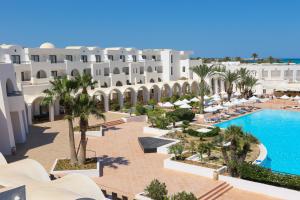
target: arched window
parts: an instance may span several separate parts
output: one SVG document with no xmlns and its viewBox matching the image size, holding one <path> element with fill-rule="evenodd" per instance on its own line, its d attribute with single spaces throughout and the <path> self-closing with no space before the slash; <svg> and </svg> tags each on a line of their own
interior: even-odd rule
<svg viewBox="0 0 300 200">
<path fill-rule="evenodd" d="M 47 78 L 47 75 L 45 71 L 41 70 L 39 72 L 38 70 L 36 77 L 39 79 L 43 78 Z"/>
<path fill-rule="evenodd" d="M 155 82 L 154 79 L 150 79 L 150 83 L 154 83 Z"/>
<path fill-rule="evenodd" d="M 117 81 L 116 86 L 122 86 L 123 85 L 121 81 Z"/>
<path fill-rule="evenodd" d="M 162 79 L 160 78 L 158 78 L 158 82 L 162 82 Z"/>
<path fill-rule="evenodd" d="M 153 67 L 149 66 L 148 65 L 147 72 L 153 72 L 152 68 Z"/>
<path fill-rule="evenodd" d="M 75 76 L 79 75 L 79 71 L 77 69 L 73 69 L 71 72 L 71 76 Z"/>
<path fill-rule="evenodd" d="M 118 69 L 117 67 L 113 69 L 113 74 L 120 74 L 120 72 L 119 67 Z"/>
</svg>

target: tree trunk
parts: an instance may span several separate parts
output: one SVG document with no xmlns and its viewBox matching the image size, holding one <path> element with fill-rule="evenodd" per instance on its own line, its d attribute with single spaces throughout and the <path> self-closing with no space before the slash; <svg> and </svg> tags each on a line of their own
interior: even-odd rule
<svg viewBox="0 0 300 200">
<path fill-rule="evenodd" d="M 201 93 L 200 100 L 199 110 L 200 114 L 203 114 L 204 112 L 204 97 Z"/>
<path fill-rule="evenodd" d="M 70 161 L 71 165 L 73 165 L 77 163 L 77 158 L 75 144 L 74 133 L 73 128 L 73 124 L 72 119 L 68 119 L 69 133 L 69 140 L 70 156 Z"/>
<path fill-rule="evenodd" d="M 86 146 L 87 144 L 86 133 L 88 126 L 88 122 L 85 120 L 80 120 L 80 128 L 81 136 L 79 152 L 78 159 L 80 165 L 84 164 L 86 160 Z"/>
</svg>

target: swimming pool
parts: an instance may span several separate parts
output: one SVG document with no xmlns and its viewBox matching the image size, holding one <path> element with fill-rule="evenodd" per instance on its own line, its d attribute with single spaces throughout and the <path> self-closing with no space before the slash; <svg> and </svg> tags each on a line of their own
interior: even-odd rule
<svg viewBox="0 0 300 200">
<path fill-rule="evenodd" d="M 235 125 L 242 126 L 245 131 L 251 133 L 255 136 L 266 146 L 268 153 L 267 159 L 262 163 L 262 165 L 276 171 L 300 175 L 300 112 L 289 111 L 281 110 L 270 110 L 266 109 L 268 110 L 263 110 L 250 114 L 237 118 L 224 122 L 215 125 L 221 128 L 225 128 L 231 125 Z"/>
</svg>

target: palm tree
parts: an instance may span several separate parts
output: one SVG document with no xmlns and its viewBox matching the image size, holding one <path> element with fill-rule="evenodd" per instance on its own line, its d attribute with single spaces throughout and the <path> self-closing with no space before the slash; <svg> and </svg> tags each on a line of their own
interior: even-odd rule
<svg viewBox="0 0 300 200">
<path fill-rule="evenodd" d="M 275 60 L 272 56 L 270 56 L 267 58 L 268 62 L 272 64 Z"/>
<path fill-rule="evenodd" d="M 69 131 L 69 139 L 70 157 L 70 161 L 72 165 L 76 163 L 77 163 L 77 157 L 75 147 L 74 133 L 73 126 L 73 116 L 74 98 L 74 94 L 77 90 L 77 86 L 76 82 L 72 80 L 68 80 L 66 76 L 62 78 L 57 78 L 53 80 L 55 81 L 50 81 L 50 88 L 43 91 L 45 95 L 42 102 L 44 105 L 48 105 L 53 104 L 53 102 L 57 99 L 59 99 L 60 105 L 62 105 L 64 109 L 65 115 L 64 113 L 64 118 L 67 119 L 68 123 Z"/>
<path fill-rule="evenodd" d="M 101 110 L 98 106 L 99 105 L 99 101 L 96 97 L 96 96 L 91 97 L 87 94 L 82 93 L 77 95 L 75 99 L 74 112 L 76 117 L 79 117 L 79 125 L 81 136 L 80 142 L 79 153 L 78 158 L 79 164 L 84 164 L 86 159 L 86 148 L 87 142 L 86 133 L 88 129 L 89 125 L 88 120 L 90 115 L 93 115 L 97 117 L 97 118 L 101 118 L 105 120 L 105 116 L 103 114 Z"/>
<path fill-rule="evenodd" d="M 233 93 L 233 83 L 236 83 L 238 81 L 239 75 L 235 72 L 231 72 L 230 70 L 226 70 L 225 73 L 222 74 L 223 79 L 226 84 L 226 88 L 225 89 L 228 96 L 228 101 L 230 101 L 232 93 Z"/>
<path fill-rule="evenodd" d="M 250 71 L 248 69 L 244 68 L 240 68 L 237 72 L 237 73 L 239 77 L 239 79 L 237 83 L 237 87 L 244 96 L 245 94 L 245 82 L 248 76 L 250 76 Z"/>
<path fill-rule="evenodd" d="M 258 58 L 258 54 L 256 53 L 254 53 L 250 56 L 252 56 L 253 60 L 257 60 L 255 59 Z"/>
<path fill-rule="evenodd" d="M 97 83 L 97 81 L 93 81 L 92 76 L 88 74 L 84 74 L 82 75 L 77 75 L 75 78 L 75 80 L 78 85 L 82 90 L 82 93 L 87 94 L 87 89 L 89 86 L 92 90 L 94 88 Z"/>
<path fill-rule="evenodd" d="M 243 131 L 241 127 L 232 125 L 233 126 L 230 126 L 225 130 L 223 139 L 221 147 L 221 151 L 224 159 L 224 161 L 228 168 L 230 175 L 234 177 L 238 177 L 239 176 L 238 167 L 245 161 L 247 154 L 250 150 L 250 141 L 254 141 L 253 136 L 248 134 Z"/>
<path fill-rule="evenodd" d="M 250 75 L 246 77 L 245 82 L 245 96 L 246 94 L 245 98 L 248 98 L 252 96 L 252 90 L 254 86 L 258 84 L 258 79 L 257 79 L 254 77 Z"/>
<path fill-rule="evenodd" d="M 212 76 L 215 72 L 216 71 L 214 66 L 208 66 L 205 64 L 197 66 L 196 66 L 192 68 L 192 71 L 200 78 L 199 89 L 200 90 L 199 92 L 200 96 L 199 109 L 200 114 L 203 114 L 204 112 L 204 96 L 207 94 L 209 94 L 209 87 L 207 81 L 206 83 L 206 79 Z"/>
</svg>

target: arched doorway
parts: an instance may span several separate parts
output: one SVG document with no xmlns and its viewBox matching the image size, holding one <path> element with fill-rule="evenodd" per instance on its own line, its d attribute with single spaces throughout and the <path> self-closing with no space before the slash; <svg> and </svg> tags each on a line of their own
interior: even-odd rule
<svg viewBox="0 0 300 200">
<path fill-rule="evenodd" d="M 39 70 L 36 75 L 36 78 L 40 79 L 45 78 L 47 78 L 47 75 L 45 71 L 43 70 Z"/>
<path fill-rule="evenodd" d="M 118 111 L 122 108 L 123 104 L 123 99 L 122 94 L 119 89 L 114 89 L 110 91 L 109 96 L 109 109 L 114 111 Z"/>
<path fill-rule="evenodd" d="M 189 93 L 190 93 L 190 84 L 188 82 L 184 82 L 182 86 L 182 94 L 185 95 Z"/>
<path fill-rule="evenodd" d="M 101 87 L 102 88 L 107 88 L 108 86 L 108 85 L 105 81 Z"/>
<path fill-rule="evenodd" d="M 133 88 L 126 88 L 126 89 L 123 94 L 124 96 L 124 107 L 128 109 L 129 108 L 135 105 L 136 101 L 135 94 L 135 92 Z"/>
<path fill-rule="evenodd" d="M 180 83 L 175 83 L 173 86 L 172 90 L 172 94 L 178 96 L 182 95 L 181 94 L 181 88 L 179 84 Z"/>
<path fill-rule="evenodd" d="M 161 97 L 166 98 L 166 97 L 170 97 L 171 95 L 171 89 L 169 85 L 168 84 L 164 84 L 161 89 Z"/>
<path fill-rule="evenodd" d="M 101 91 L 97 91 L 95 94 L 96 98 L 100 101 L 97 102 L 97 107 L 103 112 L 105 112 L 106 111 L 105 106 L 105 95 L 106 97 L 105 93 L 104 93 Z"/>
<path fill-rule="evenodd" d="M 150 99 L 156 100 L 154 101 L 159 102 L 160 98 L 160 90 L 158 86 L 157 85 L 153 85 L 150 89 L 150 93 L 149 91 L 150 95 L 149 93 Z"/>
<path fill-rule="evenodd" d="M 143 104 L 147 104 L 148 100 L 148 89 L 144 86 L 143 86 L 139 88 L 138 91 L 137 96 L 137 100 L 138 102 Z"/>
<path fill-rule="evenodd" d="M 32 103 L 31 111 L 32 113 L 33 120 L 37 122 L 42 121 L 49 121 L 49 107 L 48 105 L 44 105 L 41 103 L 43 99 L 43 97 L 37 97 Z"/>
<path fill-rule="evenodd" d="M 150 79 L 150 83 L 154 83 L 155 82 L 154 79 Z"/>
</svg>

